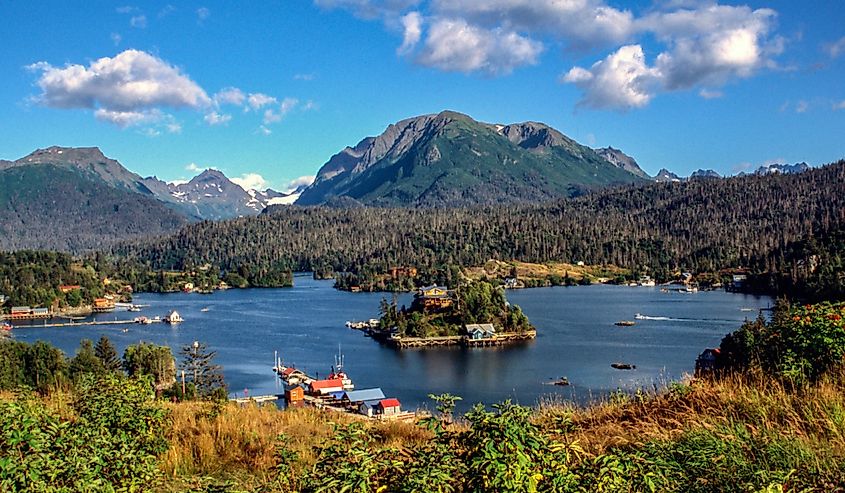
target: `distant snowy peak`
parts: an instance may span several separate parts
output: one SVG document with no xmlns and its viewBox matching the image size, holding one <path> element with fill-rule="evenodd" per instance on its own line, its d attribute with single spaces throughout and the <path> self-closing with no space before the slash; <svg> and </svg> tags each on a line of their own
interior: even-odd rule
<svg viewBox="0 0 845 493">
<path fill-rule="evenodd" d="M 794 174 L 801 173 L 810 169 L 810 166 L 804 162 L 793 164 L 792 165 L 784 164 L 772 164 L 760 166 L 754 173 L 756 175 L 764 175 L 776 173 L 789 174 Z"/>
<path fill-rule="evenodd" d="M 226 177 L 220 170 L 208 169 L 186 182 L 176 182 L 166 183 L 154 177 L 144 179 L 147 185 L 160 200 L 175 204 L 192 215 L 201 219 L 215 220 L 257 215 L 268 205 L 269 201 L 284 195 L 269 188 L 263 191 L 252 189 L 246 190 Z"/>
<path fill-rule="evenodd" d="M 655 181 L 660 182 L 679 182 L 683 179 L 676 174 L 664 168 L 662 168 L 657 174 L 654 179 Z"/>
</svg>

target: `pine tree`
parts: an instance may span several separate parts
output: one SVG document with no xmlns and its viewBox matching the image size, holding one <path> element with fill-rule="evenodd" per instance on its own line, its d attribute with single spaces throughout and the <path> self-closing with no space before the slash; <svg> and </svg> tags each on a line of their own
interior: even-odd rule
<svg viewBox="0 0 845 493">
<path fill-rule="evenodd" d="M 105 371 L 110 372 L 116 372 L 121 369 L 122 365 L 116 349 L 107 336 L 101 336 L 94 348 L 94 353 L 101 363 Z"/>
<path fill-rule="evenodd" d="M 186 380 L 192 384 L 198 396 L 205 398 L 220 398 L 226 396 L 226 389 L 221 366 L 213 363 L 217 351 L 209 351 L 206 344 L 196 341 L 191 345 L 183 346 L 181 350 L 182 362 L 179 369 L 184 372 Z"/>
<path fill-rule="evenodd" d="M 88 339 L 83 339 L 80 344 L 80 347 L 75 356 L 71 360 L 69 366 L 69 372 L 71 377 L 75 380 L 85 374 L 99 374 L 103 373 L 104 368 L 101 360 L 96 356 L 94 346 L 92 341 Z"/>
</svg>

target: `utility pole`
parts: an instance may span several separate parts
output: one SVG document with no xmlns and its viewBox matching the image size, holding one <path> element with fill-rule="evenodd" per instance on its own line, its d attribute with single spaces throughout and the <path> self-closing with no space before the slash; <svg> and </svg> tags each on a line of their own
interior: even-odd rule
<svg viewBox="0 0 845 493">
<path fill-rule="evenodd" d="M 181 372 L 182 390 L 182 394 L 183 400 L 185 397 L 186 390 L 185 375 L 185 371 L 183 370 Z"/>
</svg>

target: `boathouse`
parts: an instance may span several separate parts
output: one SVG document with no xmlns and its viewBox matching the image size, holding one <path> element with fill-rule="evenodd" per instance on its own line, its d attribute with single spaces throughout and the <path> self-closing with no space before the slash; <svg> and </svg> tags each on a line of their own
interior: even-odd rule
<svg viewBox="0 0 845 493">
<path fill-rule="evenodd" d="M 358 406 L 358 410 L 360 414 L 370 417 L 372 417 L 379 412 L 378 407 L 380 400 L 372 400 L 368 401 L 364 401 Z"/>
<path fill-rule="evenodd" d="M 344 392 L 343 399 L 351 403 L 359 403 L 367 401 L 376 401 L 386 398 L 381 388 L 373 388 L 369 389 L 363 389 Z"/>
<path fill-rule="evenodd" d="M 295 405 L 304 401 L 304 390 L 300 385 L 296 385 L 294 386 L 288 386 L 285 391 L 285 400 L 288 405 Z"/>
<path fill-rule="evenodd" d="M 383 399 L 379 401 L 377 408 L 380 414 L 387 416 L 389 416 L 401 413 L 401 405 L 398 399 L 394 398 L 389 398 L 387 399 Z"/>
<path fill-rule="evenodd" d="M 472 340 L 491 339 L 495 337 L 495 327 L 489 323 L 484 324 L 467 324 L 466 327 L 467 336 Z"/>
<path fill-rule="evenodd" d="M 114 310 L 115 306 L 113 299 L 105 297 L 103 298 L 95 298 L 92 307 L 93 311 L 99 313 L 110 312 Z"/>
<path fill-rule="evenodd" d="M 318 380 L 312 380 L 309 384 L 309 393 L 313 395 L 326 395 L 335 392 L 343 392 L 343 383 L 341 378 L 334 378 L 336 379 Z"/>
</svg>

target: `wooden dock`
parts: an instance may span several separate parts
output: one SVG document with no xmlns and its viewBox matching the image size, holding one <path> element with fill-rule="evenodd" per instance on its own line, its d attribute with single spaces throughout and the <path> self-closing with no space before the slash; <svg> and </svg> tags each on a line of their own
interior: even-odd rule
<svg viewBox="0 0 845 493">
<path fill-rule="evenodd" d="M 271 402 L 279 400 L 283 398 L 283 395 L 257 395 L 259 396 L 254 396 L 238 398 L 230 398 L 229 401 L 237 403 L 242 405 L 253 402 L 259 404 L 267 402 Z"/>
<path fill-rule="evenodd" d="M 107 325 L 146 325 L 138 322 L 134 320 L 93 321 L 83 322 L 68 322 L 36 324 L 18 325 L 13 326 L 12 329 L 37 328 L 49 328 L 72 327 Z M 149 323 L 161 323 L 162 320 L 149 319 Z"/>
<path fill-rule="evenodd" d="M 528 341 L 536 338 L 536 329 L 524 332 L 508 332 L 498 333 L 492 337 L 477 339 L 473 339 L 466 335 L 454 336 L 443 336 L 422 338 L 410 337 L 390 337 L 378 339 L 387 345 L 398 349 L 426 347 L 438 347 L 460 345 L 466 347 L 490 347 L 501 346 Z"/>
</svg>

